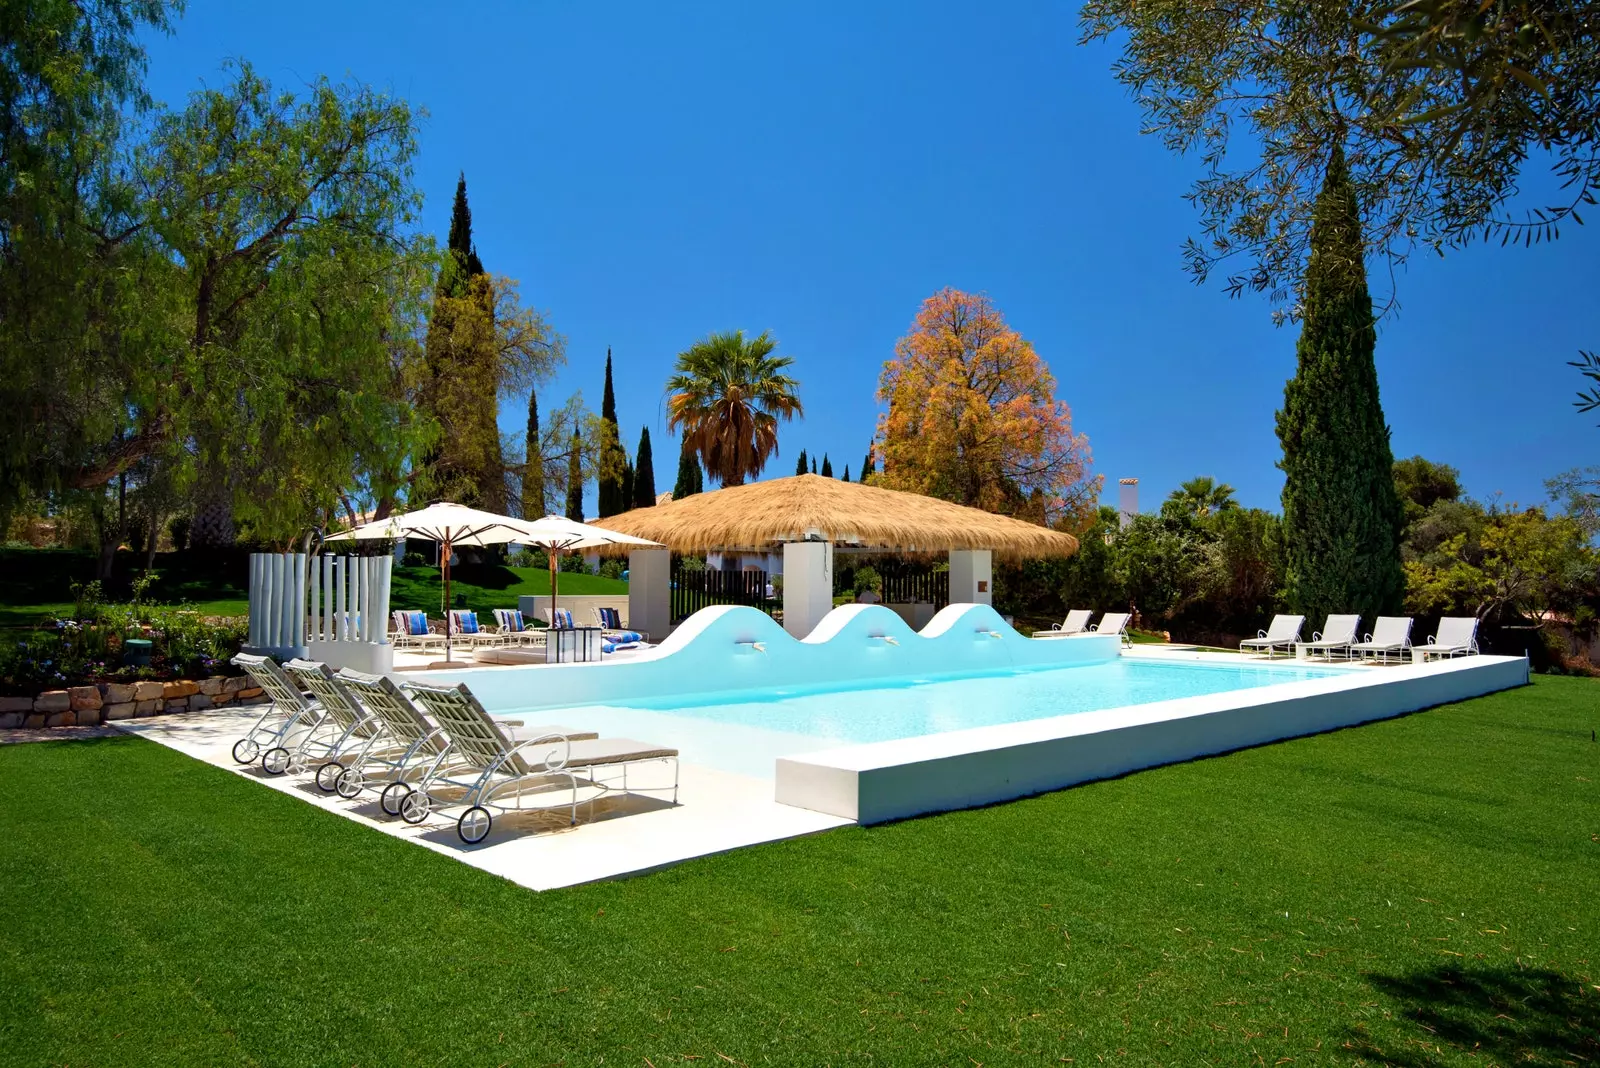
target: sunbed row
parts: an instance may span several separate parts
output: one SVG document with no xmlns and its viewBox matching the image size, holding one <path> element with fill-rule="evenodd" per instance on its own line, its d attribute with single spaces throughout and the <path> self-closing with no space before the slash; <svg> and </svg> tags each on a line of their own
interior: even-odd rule
<svg viewBox="0 0 1600 1068">
<path fill-rule="evenodd" d="M 1070 610 L 1062 624 L 1054 625 L 1048 630 L 1034 632 L 1032 636 L 1036 638 L 1053 638 L 1095 633 L 1118 635 L 1124 645 L 1129 644 L 1127 629 L 1132 613 L 1120 612 L 1106 612 L 1097 624 L 1092 625 L 1088 622 L 1093 615 L 1093 610 Z"/>
<path fill-rule="evenodd" d="M 480 623 L 474 610 L 450 610 L 449 626 L 451 641 L 469 648 L 511 646 L 545 646 L 549 629 L 571 629 L 579 625 L 569 609 L 551 610 L 547 627 L 536 626 L 517 609 L 494 609 L 495 624 Z M 396 610 L 391 613 L 392 620 L 389 641 L 396 649 L 442 649 L 446 643 L 445 622 L 430 620 L 425 612 Z M 593 606 L 594 625 L 602 630 L 603 649 L 607 652 L 646 646 L 643 636 L 622 626 L 620 615 L 615 608 Z"/>
<path fill-rule="evenodd" d="M 629 783 L 629 768 L 646 762 L 672 765 L 671 801 L 677 802 L 677 750 L 624 739 L 600 739 L 597 734 L 554 725 L 533 727 L 492 718 L 465 685 L 396 684 L 388 677 L 344 669 L 336 673 L 324 664 L 295 659 L 281 665 L 267 657 L 240 654 L 234 660 L 272 701 L 257 722 L 233 747 L 232 756 L 239 764 L 259 763 L 269 775 L 313 772 L 317 788 L 350 800 L 375 793 L 384 813 L 418 825 L 440 810 L 457 810 L 456 831 L 466 844 L 478 843 L 490 832 L 494 811 L 570 809 L 570 821 L 576 822 L 578 805 L 614 790 L 665 794 L 667 786 L 645 788 Z"/>
<path fill-rule="evenodd" d="M 1299 658 L 1319 656 L 1329 659 L 1372 659 L 1387 663 L 1391 659 L 1451 657 L 1478 653 L 1477 634 L 1478 619 L 1471 617 L 1446 617 L 1441 620 L 1436 635 L 1430 636 L 1425 645 L 1413 646 L 1410 637 L 1413 621 L 1410 617 L 1378 617 L 1371 632 L 1359 636 L 1360 616 L 1330 614 L 1321 631 L 1314 631 L 1309 642 L 1300 639 L 1306 617 L 1299 615 L 1276 615 L 1267 629 L 1240 643 L 1241 653 L 1264 653 L 1270 658 L 1280 649 Z"/>
</svg>

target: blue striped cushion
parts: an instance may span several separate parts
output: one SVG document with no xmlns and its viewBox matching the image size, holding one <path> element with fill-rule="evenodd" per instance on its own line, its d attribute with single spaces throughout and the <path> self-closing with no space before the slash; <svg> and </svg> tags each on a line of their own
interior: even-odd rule
<svg viewBox="0 0 1600 1068">
<path fill-rule="evenodd" d="M 468 611 L 463 611 L 458 614 L 459 628 L 460 632 L 466 634 L 477 634 L 479 631 L 478 623 L 474 612 Z"/>
<path fill-rule="evenodd" d="M 408 634 L 415 636 L 428 635 L 428 626 L 426 613 L 422 611 L 407 612 L 408 628 Z"/>
</svg>

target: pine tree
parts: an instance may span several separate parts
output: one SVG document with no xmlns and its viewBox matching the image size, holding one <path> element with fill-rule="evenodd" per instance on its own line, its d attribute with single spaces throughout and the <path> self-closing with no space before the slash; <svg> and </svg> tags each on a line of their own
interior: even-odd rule
<svg viewBox="0 0 1600 1068">
<path fill-rule="evenodd" d="M 613 383 L 612 354 L 608 346 L 606 361 L 601 415 L 602 431 L 600 466 L 598 478 L 598 515 L 603 518 L 627 510 L 630 499 L 624 484 L 625 469 L 628 463 L 625 451 L 621 448 Z"/>
<path fill-rule="evenodd" d="M 820 473 L 823 477 L 832 478 L 833 473 L 829 459 L 825 452 L 821 467 Z"/>
<path fill-rule="evenodd" d="M 497 421 L 498 354 L 490 348 L 457 346 L 454 336 L 460 302 L 472 293 L 472 278 L 485 273 L 472 237 L 472 219 L 463 172 L 458 179 L 446 247 L 447 253 L 438 278 L 424 346 L 425 377 L 417 405 L 440 424 L 441 440 L 421 459 L 430 489 L 466 504 L 500 513 L 507 509 L 505 468 Z"/>
<path fill-rule="evenodd" d="M 651 441 L 647 425 L 642 430 L 636 453 L 634 487 L 632 507 L 646 507 L 655 505 L 656 490 Z"/>
<path fill-rule="evenodd" d="M 1335 147 L 1313 215 L 1301 334 L 1297 346 L 1297 374 L 1286 384 L 1284 406 L 1276 417 L 1286 479 L 1282 495 L 1287 597 L 1293 609 L 1320 621 L 1327 613 L 1358 613 L 1366 619 L 1400 610 L 1405 583 L 1399 550 L 1403 513 L 1394 487 L 1392 449 L 1380 402 L 1374 356 L 1375 324 L 1366 277 L 1360 219 L 1342 149 Z"/>
<path fill-rule="evenodd" d="M 529 390 L 528 417 L 525 442 L 525 464 L 522 480 L 522 508 L 523 518 L 530 520 L 541 518 L 545 513 L 545 487 L 536 391 Z"/>
<path fill-rule="evenodd" d="M 806 450 L 802 449 L 799 455 L 795 475 L 803 475 L 808 473 L 808 463 Z"/>
<path fill-rule="evenodd" d="M 579 432 L 574 429 L 569 460 L 566 517 L 577 522 L 584 521 L 583 504 L 583 495 L 584 481 L 582 473 L 582 441 Z"/>
<path fill-rule="evenodd" d="M 850 474 L 850 470 L 847 463 L 840 480 L 844 482 L 851 482 Z"/>
<path fill-rule="evenodd" d="M 703 474 L 697 453 L 685 442 L 680 449 L 680 460 L 676 480 L 673 491 L 673 500 L 679 500 L 702 491 L 703 485 Z"/>
</svg>

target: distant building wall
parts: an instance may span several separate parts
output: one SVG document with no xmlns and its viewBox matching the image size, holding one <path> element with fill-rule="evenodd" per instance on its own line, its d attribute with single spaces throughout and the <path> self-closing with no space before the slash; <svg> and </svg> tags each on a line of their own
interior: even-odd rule
<svg viewBox="0 0 1600 1068">
<path fill-rule="evenodd" d="M 1138 478 L 1121 478 L 1119 482 L 1119 493 L 1118 508 L 1121 527 L 1125 528 L 1129 526 L 1139 511 L 1138 494 Z"/>
</svg>

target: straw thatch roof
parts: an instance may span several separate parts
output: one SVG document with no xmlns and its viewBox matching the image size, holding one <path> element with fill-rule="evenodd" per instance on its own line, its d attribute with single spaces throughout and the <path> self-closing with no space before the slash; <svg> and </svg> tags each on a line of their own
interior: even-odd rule
<svg viewBox="0 0 1600 1068">
<path fill-rule="evenodd" d="M 1046 527 L 925 496 L 805 474 L 701 493 L 653 507 L 641 508 L 594 521 L 595 525 L 652 540 L 684 553 L 733 550 L 766 551 L 788 541 L 817 540 L 912 554 L 940 553 L 952 549 L 988 549 L 1006 559 L 1072 555 L 1078 548 L 1077 538 Z"/>
</svg>

